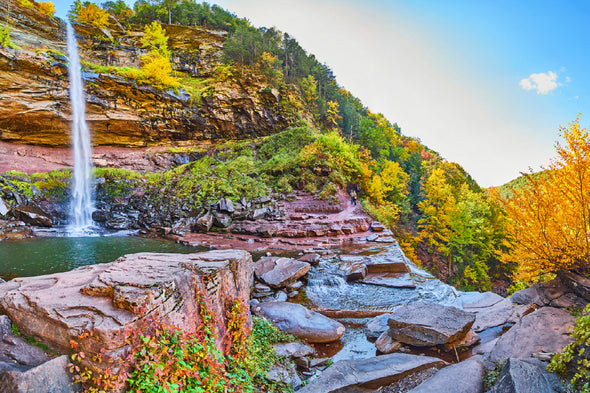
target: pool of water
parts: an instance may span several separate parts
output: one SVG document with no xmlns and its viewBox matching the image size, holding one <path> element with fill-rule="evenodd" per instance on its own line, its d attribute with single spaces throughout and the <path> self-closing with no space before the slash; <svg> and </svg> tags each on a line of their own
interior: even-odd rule
<svg viewBox="0 0 590 393">
<path fill-rule="evenodd" d="M 0 242 L 0 277 L 6 280 L 16 277 L 35 276 L 67 271 L 83 266 L 114 261 L 123 255 L 141 252 L 188 253 L 205 251 L 201 248 L 186 246 L 165 240 L 139 237 L 135 236 L 97 236 L 95 237 L 45 237 L 16 241 L 8 241 Z"/>
</svg>

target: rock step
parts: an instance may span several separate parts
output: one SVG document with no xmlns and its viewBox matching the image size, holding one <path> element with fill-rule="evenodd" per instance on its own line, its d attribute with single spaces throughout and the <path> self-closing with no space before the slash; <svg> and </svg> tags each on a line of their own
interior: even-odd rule
<svg viewBox="0 0 590 393">
<path fill-rule="evenodd" d="M 299 391 L 301 393 L 332 393 L 350 391 L 365 391 L 362 389 L 376 389 L 394 382 L 406 376 L 431 367 L 441 368 L 447 363 L 438 358 L 399 353 L 394 353 L 366 359 L 343 360 L 335 363 L 314 380 Z"/>
</svg>

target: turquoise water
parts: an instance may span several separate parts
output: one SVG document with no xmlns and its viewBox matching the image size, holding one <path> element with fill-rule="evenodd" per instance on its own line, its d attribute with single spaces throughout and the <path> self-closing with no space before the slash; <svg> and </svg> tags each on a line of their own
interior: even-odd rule
<svg viewBox="0 0 590 393">
<path fill-rule="evenodd" d="M 78 237 L 74 238 L 60 237 L 37 238 L 17 241 L 6 241 L 0 242 L 0 277 L 7 280 L 15 277 L 34 276 L 67 271 L 82 266 L 110 262 L 126 254 L 146 252 L 187 253 L 203 251 L 203 249 L 181 245 L 170 241 L 130 236 L 107 236 L 105 237 Z"/>
</svg>

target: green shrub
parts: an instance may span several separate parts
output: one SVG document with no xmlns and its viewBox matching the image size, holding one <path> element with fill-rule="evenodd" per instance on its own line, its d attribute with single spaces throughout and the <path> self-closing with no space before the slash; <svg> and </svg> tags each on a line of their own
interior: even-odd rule
<svg viewBox="0 0 590 393">
<path fill-rule="evenodd" d="M 18 47 L 14 44 L 12 42 L 10 36 L 10 26 L 0 26 L 0 47 L 3 47 L 13 49 L 17 49 Z"/>
<path fill-rule="evenodd" d="M 572 388 L 579 393 L 590 393 L 590 354 L 586 352 L 590 347 L 590 303 L 585 308 L 581 315 L 576 318 L 576 323 L 572 335 L 574 341 L 563 348 L 563 352 L 555 354 L 547 368 L 548 371 L 555 372 L 568 377 Z"/>
</svg>

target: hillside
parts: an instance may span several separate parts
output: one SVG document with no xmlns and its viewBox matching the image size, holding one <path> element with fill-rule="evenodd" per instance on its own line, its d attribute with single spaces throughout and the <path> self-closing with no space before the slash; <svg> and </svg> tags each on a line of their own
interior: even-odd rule
<svg viewBox="0 0 590 393">
<path fill-rule="evenodd" d="M 162 5 L 138 2 L 133 11 L 118 3 L 109 3 L 87 20 L 80 2 L 72 11 L 83 61 L 87 100 L 87 117 L 96 151 L 94 158 L 98 186 L 97 191 L 104 211 L 121 215 L 119 227 L 137 227 L 137 208 L 122 210 L 121 196 L 141 195 L 141 206 L 153 206 L 169 200 L 176 201 L 150 220 L 150 227 L 174 227 L 176 221 L 204 215 L 221 197 L 236 201 L 268 196 L 278 200 L 291 198 L 291 193 L 304 192 L 316 200 L 336 201 L 341 193 L 356 188 L 365 210 L 392 230 L 407 254 L 441 278 L 467 288 L 488 288 L 507 279 L 505 268 L 497 261 L 503 238 L 500 209 L 458 164 L 449 162 L 414 138 L 404 136 L 398 125 L 369 110 L 349 92 L 339 86 L 331 70 L 306 51 L 292 37 L 273 28 L 258 28 L 219 7 L 185 2 L 159 13 Z M 53 214 L 55 223 L 65 221 L 64 199 L 68 195 L 68 172 L 23 176 L 33 168 L 68 169 L 72 163 L 60 148 L 68 146 L 70 114 L 64 22 L 44 14 L 35 7 L 26 8 L 4 0 L 0 23 L 9 27 L 0 54 L 0 89 L 11 93 L 0 96 L 0 139 L 4 160 L 20 173 L 6 173 L 3 197 L 9 206 L 18 203 L 11 193 L 18 192 Z M 18 146 L 35 145 L 34 149 Z"/>
</svg>

